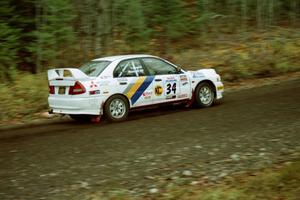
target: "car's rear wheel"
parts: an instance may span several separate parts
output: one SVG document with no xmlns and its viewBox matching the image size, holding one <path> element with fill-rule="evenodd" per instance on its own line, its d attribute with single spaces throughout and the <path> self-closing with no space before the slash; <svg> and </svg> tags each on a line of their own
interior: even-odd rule
<svg viewBox="0 0 300 200">
<path fill-rule="evenodd" d="M 121 121 L 125 120 L 128 115 L 129 111 L 129 105 L 127 100 L 126 97 L 125 97 L 121 95 L 115 95 L 111 97 L 110 97 L 105 104 L 104 110 L 105 108 L 105 114 L 108 120 L 114 122 Z"/>
<path fill-rule="evenodd" d="M 198 107 L 208 107 L 212 105 L 214 103 L 215 99 L 215 94 L 213 86 L 207 82 L 203 82 L 198 85 L 195 91 L 195 98 L 196 102 L 195 102 Z"/>
</svg>

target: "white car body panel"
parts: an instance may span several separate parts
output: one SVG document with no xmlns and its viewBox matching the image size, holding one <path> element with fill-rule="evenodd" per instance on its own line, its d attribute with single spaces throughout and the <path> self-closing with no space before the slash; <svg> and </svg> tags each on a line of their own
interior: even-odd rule
<svg viewBox="0 0 300 200">
<path fill-rule="evenodd" d="M 213 69 L 203 69 L 196 71 L 186 71 L 182 70 L 182 73 L 178 74 L 163 75 L 113 78 L 113 72 L 117 65 L 123 60 L 137 58 L 156 58 L 164 61 L 175 67 L 177 67 L 169 62 L 157 57 L 148 55 L 127 55 L 125 56 L 118 56 L 108 57 L 92 60 L 95 61 L 109 61 L 111 62 L 101 73 L 98 77 L 89 77 L 79 69 L 73 68 L 61 68 L 48 70 L 48 75 L 49 85 L 55 87 L 55 94 L 49 94 L 48 102 L 49 106 L 53 113 L 72 114 L 103 115 L 103 106 L 108 98 L 116 94 L 121 94 L 127 97 L 130 107 L 133 108 L 150 105 L 185 100 L 192 100 L 195 89 L 200 82 L 205 81 L 210 81 L 215 87 L 216 99 L 220 99 L 224 90 L 220 77 Z M 84 94 L 74 95 L 68 95 L 70 88 L 74 85 L 77 80 L 85 87 L 86 91 Z M 63 94 L 58 94 L 61 87 L 64 87 Z M 171 88 L 168 90 L 169 84 Z M 174 85 L 174 90 L 171 89 Z M 159 87 L 163 88 L 160 91 Z"/>
<path fill-rule="evenodd" d="M 219 75 L 217 74 L 216 73 L 214 69 L 200 69 L 202 70 L 193 71 L 189 71 L 187 72 L 191 78 L 193 82 L 192 81 L 192 85 L 193 91 L 194 91 L 199 83 L 203 81 L 211 81 L 214 85 L 216 89 L 216 99 L 220 99 L 223 97 L 224 87 L 224 86 Z"/>
</svg>

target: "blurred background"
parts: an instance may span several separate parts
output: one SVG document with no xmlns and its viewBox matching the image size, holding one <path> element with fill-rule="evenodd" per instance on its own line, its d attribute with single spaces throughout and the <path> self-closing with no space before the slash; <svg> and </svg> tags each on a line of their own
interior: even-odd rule
<svg viewBox="0 0 300 200">
<path fill-rule="evenodd" d="M 46 70 L 55 67 L 76 67 L 91 59 L 108 55 L 136 53 L 144 53 L 160 56 L 188 70 L 197 69 L 201 67 L 213 67 L 221 74 L 224 81 L 231 82 L 252 78 L 271 76 L 299 70 L 300 66 L 300 0 L 148 0 L 1 0 L 0 6 L 0 122 L 4 123 L 32 118 L 33 114 L 47 108 L 47 85 Z"/>
</svg>

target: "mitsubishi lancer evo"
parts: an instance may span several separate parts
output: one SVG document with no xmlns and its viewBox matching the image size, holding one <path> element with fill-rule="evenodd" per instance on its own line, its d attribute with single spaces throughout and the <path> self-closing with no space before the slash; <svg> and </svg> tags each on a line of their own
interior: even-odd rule
<svg viewBox="0 0 300 200">
<path fill-rule="evenodd" d="M 220 77 L 214 69 L 201 69 L 194 71 L 186 71 L 168 61 L 158 57 L 149 55 L 121 55 L 95 59 L 85 64 L 79 68 L 60 68 L 48 70 L 49 90 L 49 95 L 48 100 L 51 113 L 55 113 L 68 115 L 75 120 L 90 119 L 94 118 L 99 119 L 104 115 L 111 121 L 121 121 L 126 119 L 130 110 L 154 105 L 182 103 L 199 107 L 209 107 L 213 105 L 215 101 L 221 99 L 224 91 L 224 87 Z"/>
</svg>

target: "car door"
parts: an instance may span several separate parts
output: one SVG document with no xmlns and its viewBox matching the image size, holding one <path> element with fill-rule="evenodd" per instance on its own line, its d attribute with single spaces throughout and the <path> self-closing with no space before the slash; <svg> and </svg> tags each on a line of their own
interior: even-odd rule
<svg viewBox="0 0 300 200">
<path fill-rule="evenodd" d="M 154 78 L 153 85 L 153 91 L 154 93 L 152 98 L 154 104 L 168 102 L 177 100 L 179 95 L 180 95 L 180 73 L 178 73 L 178 69 L 176 67 L 169 63 L 163 60 L 156 58 L 149 57 L 147 58 L 143 58 L 141 59 L 146 69 L 150 75 L 155 76 Z"/>
<path fill-rule="evenodd" d="M 152 76 L 147 76 L 144 68 L 139 59 L 128 59 L 128 60 L 124 60 L 119 63 L 116 67 L 114 71 L 114 78 L 116 78 L 119 85 L 118 87 L 122 87 L 121 89 L 123 94 L 129 99 L 130 105 L 132 107 L 136 107 L 141 106 L 148 105 L 152 103 L 151 94 L 152 96 L 152 84 L 154 77 Z"/>
<path fill-rule="evenodd" d="M 179 80 L 180 94 L 178 94 L 177 99 L 179 100 L 190 99 L 192 98 L 192 94 L 191 81 L 188 75 L 188 74 L 185 73 L 187 72 L 182 72 L 179 76 Z"/>
</svg>

